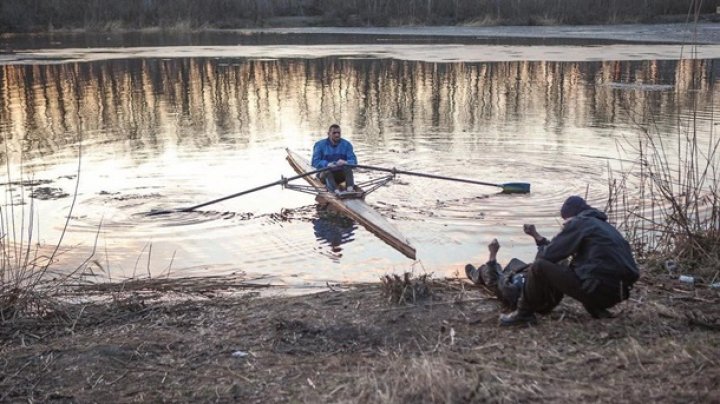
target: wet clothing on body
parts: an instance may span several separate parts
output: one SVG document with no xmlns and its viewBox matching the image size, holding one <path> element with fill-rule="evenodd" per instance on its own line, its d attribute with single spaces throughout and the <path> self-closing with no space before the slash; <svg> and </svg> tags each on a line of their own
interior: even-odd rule
<svg viewBox="0 0 720 404">
<path fill-rule="evenodd" d="M 516 309 L 532 264 L 527 264 L 519 259 L 513 258 L 503 269 L 496 260 L 489 261 L 477 268 L 471 265 L 466 266 L 466 274 L 475 284 L 484 285 L 497 297 L 504 306 L 512 310 Z M 559 304 L 563 297 L 562 293 L 552 288 L 544 287 L 542 291 L 543 297 L 537 311 L 544 314 L 550 312 Z"/>
</svg>

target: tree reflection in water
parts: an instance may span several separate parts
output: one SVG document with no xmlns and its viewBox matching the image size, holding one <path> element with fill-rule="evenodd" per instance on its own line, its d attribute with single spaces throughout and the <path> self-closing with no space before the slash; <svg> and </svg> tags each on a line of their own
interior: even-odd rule
<svg viewBox="0 0 720 404">
<path fill-rule="evenodd" d="M 463 137 L 468 133 L 485 133 L 494 128 L 498 135 L 527 132 L 528 118 L 543 125 L 549 132 L 558 133 L 578 127 L 616 125 L 629 110 L 639 125 L 649 124 L 667 111 L 704 110 L 713 104 L 715 67 L 709 60 L 654 61 L 553 62 L 439 63 L 385 59 L 344 59 L 329 57 L 316 59 L 289 59 L 273 60 L 193 58 L 164 59 L 125 59 L 80 63 L 0 66 L 0 138 L 9 140 L 12 150 L 23 150 L 28 158 L 47 156 L 77 141 L 75 134 L 82 133 L 87 142 L 113 145 L 113 154 L 126 154 L 140 160 L 160 155 L 166 149 L 178 146 L 200 150 L 220 143 L 242 148 L 283 134 L 284 127 L 323 129 L 329 117 L 357 130 L 369 145 L 383 145 L 390 129 L 403 136 L 402 147 L 409 147 L 420 134 L 433 132 Z M 699 97 L 690 97 L 686 90 L 695 79 L 704 90 Z M 635 83 L 661 85 L 661 91 L 648 91 Z M 616 84 L 630 84 L 620 90 Z"/>
<path fill-rule="evenodd" d="M 306 154 L 332 121 L 342 124 L 363 163 L 497 182 L 519 181 L 533 183 L 533 194 L 510 199 L 503 194 L 476 199 L 488 190 L 420 180 L 400 180 L 372 195 L 373 206 L 401 229 L 423 255 L 423 264 L 434 269 L 471 262 L 490 236 L 513 240 L 523 222 L 533 222 L 539 226 L 556 226 L 557 208 L 568 194 L 587 193 L 589 200 L 602 206 L 607 199 L 606 168 L 622 161 L 618 145 L 642 133 L 638 128 L 653 127 L 658 134 L 677 134 L 677 124 L 697 112 L 696 129 L 703 138 L 711 138 L 718 109 L 718 63 L 713 60 L 668 60 L 556 62 L 527 61 L 442 63 L 359 56 L 355 58 L 338 57 L 261 59 L 225 57 L 134 58 L 129 52 L 127 59 L 0 65 L 0 151 L 0 163 L 9 167 L 22 163 L 24 172 L 66 190 L 75 187 L 69 179 L 77 165 L 78 143 L 81 139 L 83 176 L 79 196 L 81 211 L 69 225 L 68 244 L 93 247 L 98 222 L 104 225 L 99 243 L 114 273 L 133 274 L 139 252 L 153 239 L 152 260 L 176 258 L 174 270 L 183 274 L 214 265 L 213 271 L 247 269 L 276 273 L 279 265 L 291 262 L 292 271 L 324 279 L 337 275 L 363 281 L 377 279 L 372 270 L 407 265 L 407 259 L 368 233 L 357 237 L 352 221 L 322 214 L 311 220 L 317 241 L 311 237 L 305 222 L 212 220 L 195 223 L 183 219 L 169 232 L 165 222 L 140 219 L 137 212 L 188 206 L 275 180 L 291 170 L 283 159 L 285 146 Z M 217 207 L 218 211 L 249 212 L 257 216 L 311 203 L 304 195 L 276 190 L 250 195 Z M 64 226 L 66 197 L 38 204 L 42 235 L 51 241 Z M 508 255 L 532 255 L 535 245 L 520 240 Z M 169 265 L 155 264 L 160 274 Z M 329 276 L 328 267 L 340 270 Z"/>
</svg>

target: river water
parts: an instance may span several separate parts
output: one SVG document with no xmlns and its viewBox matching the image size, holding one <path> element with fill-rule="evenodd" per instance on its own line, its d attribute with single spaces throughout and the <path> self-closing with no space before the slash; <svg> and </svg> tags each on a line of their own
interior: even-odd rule
<svg viewBox="0 0 720 404">
<path fill-rule="evenodd" d="M 399 35 L 314 33 L 253 33 L 125 38 L 79 35 L 4 39 L 0 63 L 0 131 L 5 166 L 3 224 L 7 240 L 31 239 L 47 255 L 63 236 L 54 269 L 67 272 L 88 260 L 94 275 L 115 280 L 135 276 L 195 276 L 243 273 L 270 283 L 298 286 L 347 281 L 375 281 L 381 274 L 411 270 L 442 275 L 462 274 L 466 262 L 480 263 L 486 258 L 486 244 L 496 237 L 501 241 L 500 262 L 515 256 L 530 260 L 535 250 L 532 240 L 522 234 L 522 223 L 533 223 L 548 237 L 560 229 L 559 206 L 571 194 L 586 195 L 590 203 L 604 209 L 608 196 L 608 171 L 633 167 L 632 149 L 647 129 L 657 138 L 676 139 L 694 119 L 701 142 L 710 142 L 715 122 L 719 48 L 715 45 L 689 47 L 676 44 L 588 40 Z M 324 137 L 330 123 L 340 123 L 345 138 L 353 142 L 360 163 L 500 183 L 516 181 L 531 183 L 531 194 L 500 194 L 497 188 L 403 176 L 367 196 L 366 201 L 394 223 L 415 245 L 419 260 L 414 263 L 353 222 L 317 210 L 313 196 L 275 187 L 203 208 L 197 212 L 147 217 L 146 212 L 190 206 L 295 175 L 284 159 L 286 147 L 309 156 L 314 142 Z M 372 173 L 357 173 L 359 180 L 371 178 Z"/>
</svg>

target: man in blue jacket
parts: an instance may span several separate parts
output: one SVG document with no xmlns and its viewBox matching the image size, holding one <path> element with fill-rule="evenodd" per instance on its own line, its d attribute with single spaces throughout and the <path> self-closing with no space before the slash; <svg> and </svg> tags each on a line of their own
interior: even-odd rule
<svg viewBox="0 0 720 404">
<path fill-rule="evenodd" d="M 529 269 L 517 305 L 517 310 L 500 318 L 500 326 L 534 324 L 536 320 L 535 313 L 545 311 L 550 301 L 558 293 L 569 296 L 581 302 L 586 310 L 595 318 L 605 318 L 611 316 L 607 309 L 628 298 L 631 287 L 639 277 L 639 272 L 629 244 L 617 230 L 608 222 L 605 213 L 591 207 L 580 196 L 571 196 L 564 203 L 561 209 L 561 217 L 566 220 L 561 231 L 550 241 L 539 235 L 534 225 L 524 225 L 524 232 L 533 237 L 538 247 L 537 257 Z M 562 261 L 569 257 L 573 257 L 570 265 L 563 265 Z"/>
<path fill-rule="evenodd" d="M 348 141 L 341 138 L 341 130 L 339 125 L 333 123 L 328 130 L 327 138 L 316 142 L 314 146 L 311 164 L 316 169 L 321 169 L 327 167 L 331 167 L 330 169 L 320 173 L 319 178 L 324 181 L 328 190 L 339 194 L 338 184 L 345 182 L 347 192 L 354 192 L 354 181 L 352 168 L 347 165 L 357 165 L 357 159 L 354 153 L 352 144 Z"/>
</svg>

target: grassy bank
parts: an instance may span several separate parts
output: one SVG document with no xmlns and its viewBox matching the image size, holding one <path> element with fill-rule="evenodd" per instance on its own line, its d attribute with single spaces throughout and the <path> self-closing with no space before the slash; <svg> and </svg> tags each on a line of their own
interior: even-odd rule
<svg viewBox="0 0 720 404">
<path fill-rule="evenodd" d="M 185 30 L 210 27 L 217 28 L 234 28 L 279 25 L 293 26 L 302 25 L 380 26 L 414 24 L 420 25 L 461 24 L 484 25 L 536 25 L 630 23 L 662 21 L 667 18 L 715 12 L 712 2 L 693 0 L 647 0 L 639 1 L 603 0 L 466 0 L 441 1 L 437 0 L 129 0 L 125 1 L 107 0 L 4 0 L 0 4 L 0 32 L 51 31 L 61 29 L 111 30 L 156 27 Z"/>
<path fill-rule="evenodd" d="M 356 285 L 346 291 L 332 290 L 315 295 L 266 299 L 254 296 L 252 291 L 228 296 L 198 280 L 191 291 L 182 285 L 172 301 L 158 301 L 154 283 L 140 284 L 106 302 L 65 306 L 62 316 L 18 323 L 12 328 L 0 328 L 0 401 L 121 402 L 438 402 L 705 402 L 718 396 L 720 349 L 720 291 L 698 289 L 659 277 L 644 277 L 637 286 L 632 299 L 613 309 L 617 318 L 595 321 L 570 298 L 536 327 L 506 330 L 496 326 L 500 305 L 487 293 L 462 280 L 433 281 L 429 286 L 432 296 L 420 301 L 391 304 L 381 285 Z M 172 293 L 172 283 L 164 283 L 161 296 Z"/>
</svg>

